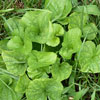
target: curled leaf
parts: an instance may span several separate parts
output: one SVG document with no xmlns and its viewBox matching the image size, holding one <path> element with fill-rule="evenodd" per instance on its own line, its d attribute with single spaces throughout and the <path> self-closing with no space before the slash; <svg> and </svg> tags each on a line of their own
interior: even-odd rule
<svg viewBox="0 0 100 100">
<path fill-rule="evenodd" d="M 77 53 L 80 49 L 82 43 L 81 40 L 81 30 L 78 28 L 72 28 L 74 29 L 70 29 L 64 36 L 64 40 L 63 41 L 61 50 L 59 52 L 61 56 L 65 59 L 71 59 L 73 53 Z"/>
<path fill-rule="evenodd" d="M 72 70 L 72 66 L 67 63 L 68 62 L 62 62 L 61 65 L 59 59 L 52 67 L 52 72 L 51 70 L 53 78 L 58 81 L 62 81 L 66 79 L 70 76 Z"/>
</svg>

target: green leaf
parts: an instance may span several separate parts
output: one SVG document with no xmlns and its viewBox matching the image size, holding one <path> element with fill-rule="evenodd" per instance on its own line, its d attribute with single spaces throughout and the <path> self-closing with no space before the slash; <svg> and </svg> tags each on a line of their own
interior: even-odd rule
<svg viewBox="0 0 100 100">
<path fill-rule="evenodd" d="M 12 17 L 14 18 L 10 18 L 7 20 L 6 21 L 4 24 L 6 31 L 10 33 L 11 34 L 10 32 L 12 32 L 16 29 L 18 29 L 19 20 L 21 20 L 17 17 Z"/>
<path fill-rule="evenodd" d="M 67 25 L 68 23 L 68 17 L 65 18 L 57 21 L 59 22 L 57 23 L 60 23 L 62 25 Z"/>
<path fill-rule="evenodd" d="M 72 2 L 72 4 L 74 7 L 78 5 L 78 0 L 71 0 Z"/>
<path fill-rule="evenodd" d="M 17 17 L 13 17 L 13 18 L 8 19 L 5 23 L 4 25 L 6 30 L 9 34 L 7 35 L 18 36 L 22 38 L 24 38 L 25 34 L 25 30 L 26 28 L 21 19 Z"/>
<path fill-rule="evenodd" d="M 6 65 L 7 70 L 13 74 L 17 75 L 21 75 L 25 73 L 27 67 L 26 60 L 27 57 L 22 54 L 22 53 L 14 51 L 3 51 L 2 54 L 3 59 Z"/>
<path fill-rule="evenodd" d="M 43 66 L 43 68 L 39 68 L 35 70 L 31 67 L 29 67 L 27 71 L 28 71 L 28 76 L 32 79 L 44 78 L 48 78 L 47 72 Z M 48 66 L 47 67 L 49 70 Z"/>
<path fill-rule="evenodd" d="M 51 12 L 46 10 L 34 10 L 36 11 L 31 11 L 24 13 L 26 14 L 22 17 L 21 21 L 26 28 L 25 31 L 25 35 L 30 38 L 32 42 L 36 42 L 42 44 L 46 43 L 49 37 L 49 33 L 50 35 L 49 30 L 49 24 Z"/>
<path fill-rule="evenodd" d="M 74 10 L 77 12 L 82 12 L 82 11 L 87 14 L 95 15 L 100 16 L 100 11 L 98 7 L 96 6 L 98 5 L 88 5 L 84 6 L 76 6 L 78 7 Z"/>
<path fill-rule="evenodd" d="M 51 65 L 55 63 L 56 61 L 57 55 L 55 53 L 51 52 L 42 52 L 33 50 L 32 53 L 31 53 L 29 58 L 28 59 L 28 64 L 29 66 L 27 70 L 28 72 L 29 77 L 33 79 L 36 78 L 38 78 L 43 77 L 44 78 L 49 76 L 45 73 L 48 73 L 49 69 L 49 65 Z"/>
<path fill-rule="evenodd" d="M 13 87 L 12 87 L 14 84 L 15 83 L 11 81 L 13 80 L 7 75 L 0 75 L 0 99 L 3 100 L 20 100 L 22 96 L 22 94 L 20 94 L 14 91 Z"/>
<path fill-rule="evenodd" d="M 18 49 L 22 47 L 23 45 L 23 43 L 20 37 L 19 36 L 15 36 L 11 38 L 12 39 L 8 41 L 7 46 L 9 49 L 13 50 L 14 49 Z"/>
<path fill-rule="evenodd" d="M 46 43 L 48 46 L 52 46 L 53 47 L 57 46 L 60 42 L 60 40 L 58 36 L 63 36 L 64 35 L 64 31 L 63 27 L 59 24 L 53 24 L 53 26 L 51 22 L 50 24 L 51 24 L 50 28 L 51 26 L 50 30 L 51 32 L 50 37 Z"/>
<path fill-rule="evenodd" d="M 10 49 L 15 48 L 19 48 L 24 40 L 25 38 L 27 41 L 26 37 L 33 42 L 36 42 L 41 44 L 45 44 L 45 43 L 50 46 L 54 47 L 58 45 L 60 42 L 59 36 L 62 36 L 64 34 L 64 30 L 62 26 L 59 24 L 53 24 L 50 22 L 51 12 L 47 10 L 37 10 L 33 11 L 29 11 L 24 14 L 24 16 L 20 19 L 19 20 L 17 23 L 14 18 L 8 20 L 8 21 L 11 25 L 12 26 L 13 24 L 13 27 L 10 27 L 14 29 L 13 30 L 11 33 L 14 37 L 9 41 L 9 45 L 8 45 Z M 16 47 L 11 47 L 14 46 Z M 29 47 L 25 48 L 26 49 Z M 45 20 L 42 20 L 43 19 Z"/>
<path fill-rule="evenodd" d="M 83 37 L 85 37 L 89 40 L 91 40 L 95 39 L 95 38 L 97 34 L 98 30 L 95 24 L 93 23 L 91 23 L 87 25 L 83 28 Z"/>
<path fill-rule="evenodd" d="M 26 54 L 26 55 L 30 53 L 32 49 L 32 42 L 30 41 L 31 40 L 26 37 L 24 37 L 24 40 L 22 39 L 18 36 L 14 36 L 13 38 L 12 36 L 12 39 L 8 41 L 7 46 L 10 50 L 13 50 L 21 52 L 24 54 Z"/>
<path fill-rule="evenodd" d="M 85 42 L 82 48 L 82 49 L 78 55 L 79 57 L 79 62 L 81 69 L 82 72 L 93 73 L 99 73 L 100 71 L 100 59 L 99 61 L 100 57 L 100 45 L 97 45 L 97 48 L 95 45 L 92 41 L 89 41 Z"/>
<path fill-rule="evenodd" d="M 62 84 L 61 83 L 51 79 L 36 79 L 32 81 L 31 81 L 28 88 L 26 92 L 26 96 L 28 100 L 34 100 L 32 99 L 37 100 L 47 100 L 47 96 L 50 100 L 61 100 L 61 95 L 63 88 Z"/>
<path fill-rule="evenodd" d="M 82 13 L 74 12 L 69 16 L 68 20 L 69 26 L 68 27 L 69 29 L 73 28 L 77 28 L 77 27 L 81 29 L 82 31 L 82 29 L 86 24 L 87 23 L 89 18 L 88 15 L 81 12 Z"/>
<path fill-rule="evenodd" d="M 2 56 L 0 56 L 0 68 L 1 68 L 5 69 L 6 67 L 6 66 L 3 60 Z"/>
<path fill-rule="evenodd" d="M 30 39 L 26 37 L 25 37 L 23 41 L 23 46 L 20 50 L 23 54 L 28 55 L 32 50 L 32 43 Z"/>
<path fill-rule="evenodd" d="M 49 73 L 52 71 L 50 69 L 52 68 L 49 66 L 44 66 L 46 67 L 41 67 L 40 69 L 40 67 L 34 70 L 34 68 L 32 67 L 28 67 L 27 72 L 28 72 L 28 76 L 32 79 L 44 78 L 48 78 L 49 77 L 48 74 Z"/>
<path fill-rule="evenodd" d="M 7 50 L 7 44 L 8 40 L 4 39 L 5 40 L 0 40 L 0 55 L 2 52 L 2 50 Z"/>
<path fill-rule="evenodd" d="M 51 11 L 52 13 L 52 19 L 53 21 L 62 19 L 66 17 L 70 12 L 72 8 L 71 0 L 46 0 L 45 3 L 45 9 L 47 9 Z"/>
<path fill-rule="evenodd" d="M 28 76 L 32 79 L 36 79 L 41 78 L 41 77 L 44 73 L 44 72 L 37 69 L 35 70 L 31 67 L 30 66 L 27 70 L 28 72 Z"/>
<path fill-rule="evenodd" d="M 26 74 L 25 74 L 21 76 L 20 77 L 15 88 L 15 91 L 21 93 L 25 93 L 27 88 L 28 88 L 29 83 L 30 81 Z"/>
<path fill-rule="evenodd" d="M 55 53 L 51 52 L 42 52 L 33 50 L 29 58 L 28 59 L 28 64 L 30 69 L 30 67 L 35 70 L 36 69 L 42 67 L 46 67 L 55 63 L 56 61 L 57 55 Z"/>
<path fill-rule="evenodd" d="M 7 85 L 11 85 L 12 83 L 12 78 L 8 75 L 4 74 L 0 74 L 0 79 L 6 83 Z M 1 83 L 1 82 L 0 81 L 0 83 Z"/>
<path fill-rule="evenodd" d="M 64 31 L 63 27 L 59 24 L 54 23 L 53 25 L 53 29 L 54 35 L 59 36 L 63 36 L 64 35 Z"/>
<path fill-rule="evenodd" d="M 72 70 L 72 66 L 67 63 L 68 62 L 62 62 L 61 65 L 59 60 L 57 60 L 57 61 L 52 67 L 52 72 L 51 70 L 53 78 L 58 81 L 62 81 L 66 79 L 70 76 Z"/>
<path fill-rule="evenodd" d="M 82 43 L 81 40 L 81 30 L 78 28 L 72 28 L 74 29 L 70 29 L 64 36 L 64 40 L 63 41 L 61 50 L 59 52 L 61 56 L 65 59 L 71 59 L 73 53 L 77 53 L 80 49 Z"/>
</svg>

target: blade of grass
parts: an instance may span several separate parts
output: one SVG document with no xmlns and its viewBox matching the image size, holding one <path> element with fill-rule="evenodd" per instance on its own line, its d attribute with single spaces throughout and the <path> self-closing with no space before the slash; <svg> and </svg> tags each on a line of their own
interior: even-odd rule
<svg viewBox="0 0 100 100">
<path fill-rule="evenodd" d="M 95 100 L 95 97 L 96 91 L 95 89 L 91 96 L 91 100 Z"/>
<path fill-rule="evenodd" d="M 10 9 L 0 10 L 0 13 L 5 13 L 10 12 L 14 10 L 14 8 L 12 8 Z"/>
</svg>

